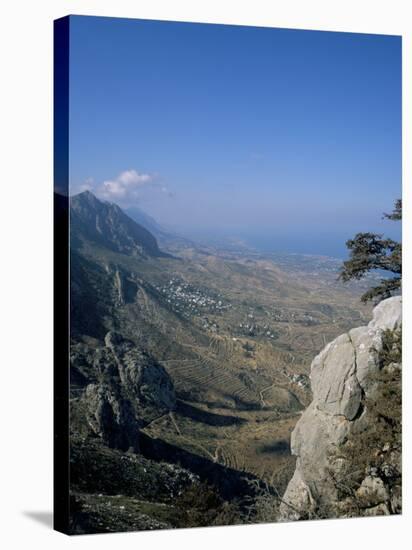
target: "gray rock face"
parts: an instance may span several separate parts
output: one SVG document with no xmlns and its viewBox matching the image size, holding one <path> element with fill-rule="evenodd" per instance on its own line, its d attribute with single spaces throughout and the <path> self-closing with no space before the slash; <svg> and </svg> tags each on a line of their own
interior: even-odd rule
<svg viewBox="0 0 412 550">
<path fill-rule="evenodd" d="M 283 520 L 307 518 L 313 502 L 321 500 L 325 503 L 332 502 L 336 499 L 336 488 L 327 472 L 331 467 L 328 459 L 330 453 L 365 422 L 364 398 L 373 395 L 374 389 L 370 376 L 379 370 L 378 354 L 382 347 L 382 335 L 384 330 L 389 329 L 393 330 L 401 326 L 401 297 L 395 297 L 382 301 L 374 310 L 372 321 L 366 326 L 353 329 L 337 338 L 326 346 L 313 361 L 311 367 L 311 382 L 313 394 L 313 400 L 296 425 L 291 438 L 292 453 L 297 456 L 296 469 L 284 495 L 280 513 Z M 373 488 L 382 493 L 381 481 L 366 478 L 360 492 L 367 492 Z"/>
<path fill-rule="evenodd" d="M 125 450 L 129 448 L 138 449 L 139 430 L 153 420 L 174 409 L 176 404 L 174 388 L 171 380 L 165 369 L 144 352 L 117 334 L 110 332 L 105 337 L 105 347 L 96 351 L 94 362 L 95 370 L 98 382 L 88 385 L 84 395 L 87 422 L 95 434 L 99 436 L 109 446 Z"/>
<path fill-rule="evenodd" d="M 109 447 L 126 450 L 130 448 L 138 451 L 139 428 L 140 422 L 136 416 L 134 408 L 129 400 L 124 398 L 121 391 L 113 385 L 101 384 L 90 384 L 86 389 L 84 398 L 86 402 L 86 414 L 87 420 L 94 433 L 100 437 Z"/>
<path fill-rule="evenodd" d="M 167 411 L 174 409 L 176 402 L 173 384 L 165 369 L 147 354 L 116 333 L 110 332 L 105 336 L 105 344 L 110 351 L 117 366 L 121 384 L 125 391 L 136 404 L 142 422 L 147 423 Z"/>
</svg>

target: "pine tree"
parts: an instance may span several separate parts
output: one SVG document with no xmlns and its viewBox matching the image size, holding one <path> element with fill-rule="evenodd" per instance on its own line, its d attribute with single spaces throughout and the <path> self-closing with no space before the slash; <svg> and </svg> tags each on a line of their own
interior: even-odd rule
<svg viewBox="0 0 412 550">
<path fill-rule="evenodd" d="M 383 235 L 371 233 L 358 233 L 354 238 L 347 241 L 346 245 L 350 252 L 350 258 L 344 262 L 339 277 L 344 283 L 354 279 L 359 280 L 372 270 L 382 270 L 392 273 L 394 276 L 390 278 L 382 278 L 380 284 L 367 291 L 360 299 L 364 302 L 374 300 L 378 302 L 399 292 L 401 288 L 402 266 L 402 244 L 389 238 L 383 238 Z M 384 212 L 383 217 L 394 221 L 398 221 L 402 219 L 402 202 L 399 198 L 395 203 L 393 211 L 389 214 Z"/>
</svg>

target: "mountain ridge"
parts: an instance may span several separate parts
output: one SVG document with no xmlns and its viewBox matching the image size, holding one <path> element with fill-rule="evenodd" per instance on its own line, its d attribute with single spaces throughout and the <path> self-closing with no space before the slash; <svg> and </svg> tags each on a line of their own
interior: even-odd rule
<svg viewBox="0 0 412 550">
<path fill-rule="evenodd" d="M 89 190 L 70 197 L 70 225 L 72 242 L 75 248 L 81 246 L 81 242 L 85 240 L 101 245 L 115 252 L 119 252 L 130 256 L 151 257 L 171 257 L 166 253 L 161 251 L 154 235 L 144 227 L 131 218 L 116 204 L 101 201 Z"/>
</svg>

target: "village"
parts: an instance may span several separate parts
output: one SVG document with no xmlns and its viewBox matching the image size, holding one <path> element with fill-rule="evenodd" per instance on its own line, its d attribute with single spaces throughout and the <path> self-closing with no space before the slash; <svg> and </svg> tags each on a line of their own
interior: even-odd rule
<svg viewBox="0 0 412 550">
<path fill-rule="evenodd" d="M 162 293 L 167 302 L 174 311 L 181 314 L 185 317 L 198 316 L 207 313 L 217 313 L 225 311 L 233 307 L 229 302 L 225 301 L 221 295 L 213 293 L 209 290 L 205 290 L 185 282 L 178 278 L 171 278 L 168 283 L 162 286 L 156 286 L 157 290 Z"/>
<path fill-rule="evenodd" d="M 277 322 L 286 323 L 293 323 L 302 324 L 306 326 L 310 326 L 315 325 L 320 323 L 320 320 L 315 318 L 313 315 L 307 312 L 298 310 L 294 311 L 289 309 L 273 309 L 270 313 L 271 319 Z"/>
</svg>

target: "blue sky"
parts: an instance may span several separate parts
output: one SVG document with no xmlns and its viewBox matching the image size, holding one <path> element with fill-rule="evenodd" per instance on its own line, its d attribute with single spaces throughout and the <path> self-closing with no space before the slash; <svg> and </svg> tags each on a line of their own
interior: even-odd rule
<svg viewBox="0 0 412 550">
<path fill-rule="evenodd" d="M 360 230 L 388 231 L 397 236 L 393 222 L 381 222 L 381 211 L 388 211 L 401 192 L 401 38 L 389 36 L 290 30 L 74 16 L 71 20 L 70 73 L 70 178 L 72 193 L 88 187 L 101 197 L 126 207 L 138 205 L 162 223 L 188 235 L 240 237 L 274 250 L 342 255 L 344 240 Z"/>
</svg>

